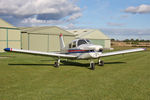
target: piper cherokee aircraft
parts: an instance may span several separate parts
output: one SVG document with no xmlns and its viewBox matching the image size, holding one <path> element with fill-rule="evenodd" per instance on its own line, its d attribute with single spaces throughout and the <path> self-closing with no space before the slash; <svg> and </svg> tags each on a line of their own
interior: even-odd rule
<svg viewBox="0 0 150 100">
<path fill-rule="evenodd" d="M 103 57 L 115 55 L 128 53 L 142 51 L 146 49 L 144 48 L 130 49 L 126 50 L 110 52 L 106 53 L 102 53 L 104 48 L 102 47 L 104 46 L 99 45 L 95 45 L 91 43 L 88 39 L 78 39 L 74 40 L 69 44 L 66 46 L 65 46 L 62 34 L 61 33 L 59 37 L 60 41 L 60 50 L 59 54 L 58 52 L 42 52 L 38 51 L 24 50 L 17 49 L 11 48 L 5 48 L 4 50 L 8 52 L 24 53 L 31 54 L 40 55 L 49 56 L 58 57 L 57 61 L 54 64 L 55 67 L 59 67 L 60 63 L 60 58 L 75 59 L 81 59 L 90 60 L 90 67 L 93 71 L 95 68 L 95 64 L 93 60 L 94 59 L 98 59 L 98 65 L 103 66 L 104 64 L 104 62 L 99 58 Z"/>
</svg>

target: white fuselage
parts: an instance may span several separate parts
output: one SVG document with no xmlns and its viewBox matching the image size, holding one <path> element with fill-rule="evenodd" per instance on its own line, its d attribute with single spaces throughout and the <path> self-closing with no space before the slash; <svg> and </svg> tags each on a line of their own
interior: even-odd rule
<svg viewBox="0 0 150 100">
<path fill-rule="evenodd" d="M 71 43 L 65 47 L 61 50 L 61 53 L 63 53 L 71 55 L 77 56 L 77 59 L 86 59 L 99 58 L 102 53 L 102 50 L 104 48 L 100 45 L 95 45 L 88 42 L 84 44 L 81 44 L 79 43 L 81 39 L 76 39 L 78 40 L 75 40 Z M 82 40 L 84 40 L 83 38 Z"/>
</svg>

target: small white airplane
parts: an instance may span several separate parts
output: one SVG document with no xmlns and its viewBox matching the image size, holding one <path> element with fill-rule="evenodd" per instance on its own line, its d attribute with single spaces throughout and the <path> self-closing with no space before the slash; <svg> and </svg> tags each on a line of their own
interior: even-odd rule
<svg viewBox="0 0 150 100">
<path fill-rule="evenodd" d="M 95 45 L 91 43 L 88 39 L 78 39 L 74 40 L 69 44 L 66 46 L 65 46 L 62 34 L 60 34 L 60 50 L 59 54 L 58 52 L 42 52 L 38 51 L 24 50 L 17 49 L 11 48 L 5 48 L 4 50 L 8 52 L 12 52 L 23 53 L 39 55 L 51 56 L 58 57 L 58 58 L 54 65 L 55 67 L 59 67 L 60 63 L 60 58 L 78 59 L 85 59 L 90 60 L 90 67 L 93 71 L 95 68 L 95 64 L 93 60 L 94 59 L 98 59 L 98 65 L 103 66 L 104 64 L 105 63 L 101 60 L 99 59 L 102 57 L 110 56 L 115 55 L 129 53 L 134 52 L 143 51 L 146 49 L 144 48 L 130 49 L 126 50 L 110 52 L 106 53 L 102 53 L 103 49 L 104 49 L 103 46 L 99 45 Z"/>
</svg>

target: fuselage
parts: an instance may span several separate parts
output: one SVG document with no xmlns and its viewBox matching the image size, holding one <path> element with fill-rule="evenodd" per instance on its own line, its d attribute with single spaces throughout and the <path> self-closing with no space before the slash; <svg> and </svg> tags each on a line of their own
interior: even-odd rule
<svg viewBox="0 0 150 100">
<path fill-rule="evenodd" d="M 88 40 L 86 39 L 77 39 L 73 41 L 68 45 L 61 50 L 61 53 L 70 54 L 68 55 L 73 55 L 77 56 L 77 59 L 87 59 L 96 58 L 100 57 L 100 56 L 102 53 L 103 47 L 101 45 L 97 45 L 91 44 L 92 43 Z"/>
</svg>

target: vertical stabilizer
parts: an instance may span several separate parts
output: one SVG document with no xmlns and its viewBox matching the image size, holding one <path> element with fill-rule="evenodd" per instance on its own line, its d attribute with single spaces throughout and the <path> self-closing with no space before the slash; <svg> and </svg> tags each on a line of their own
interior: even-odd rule
<svg viewBox="0 0 150 100">
<path fill-rule="evenodd" d="M 62 33 L 59 35 L 60 41 L 60 49 L 61 51 L 64 47 L 65 49 L 65 46 Z"/>
</svg>

